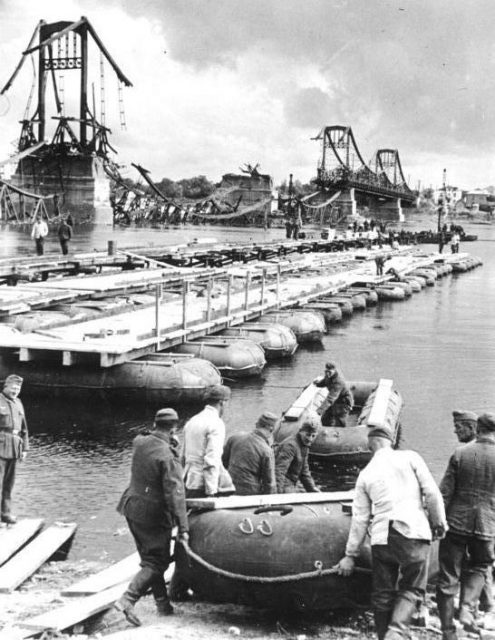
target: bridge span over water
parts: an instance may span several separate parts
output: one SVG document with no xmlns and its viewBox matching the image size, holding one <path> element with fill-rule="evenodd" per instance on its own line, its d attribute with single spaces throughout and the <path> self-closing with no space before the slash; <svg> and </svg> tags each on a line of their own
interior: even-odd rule
<svg viewBox="0 0 495 640">
<path fill-rule="evenodd" d="M 368 165 L 364 160 L 356 143 L 351 127 L 335 125 L 324 127 L 314 139 L 321 142 L 321 154 L 318 165 L 316 184 L 326 196 L 339 193 L 333 202 L 343 215 L 356 214 L 357 205 L 367 206 L 372 210 L 379 213 L 382 219 L 403 219 L 402 207 L 411 207 L 416 201 L 418 195 L 410 189 L 404 176 L 398 150 L 385 148 L 377 150 Z"/>
</svg>

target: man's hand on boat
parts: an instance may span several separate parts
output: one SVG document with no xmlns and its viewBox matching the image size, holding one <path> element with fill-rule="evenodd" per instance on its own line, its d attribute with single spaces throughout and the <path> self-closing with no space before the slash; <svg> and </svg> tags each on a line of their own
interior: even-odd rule
<svg viewBox="0 0 495 640">
<path fill-rule="evenodd" d="M 189 535 L 188 532 L 183 532 L 178 534 L 178 540 L 179 542 L 188 543 L 189 539 Z"/>
<path fill-rule="evenodd" d="M 355 558 L 351 556 L 344 556 L 333 568 L 338 574 L 346 577 L 350 576 L 353 572 L 355 567 Z"/>
<path fill-rule="evenodd" d="M 444 525 L 440 524 L 438 525 L 437 525 L 432 528 L 432 532 L 433 540 L 439 540 L 444 538 L 446 534 L 446 529 Z"/>
</svg>

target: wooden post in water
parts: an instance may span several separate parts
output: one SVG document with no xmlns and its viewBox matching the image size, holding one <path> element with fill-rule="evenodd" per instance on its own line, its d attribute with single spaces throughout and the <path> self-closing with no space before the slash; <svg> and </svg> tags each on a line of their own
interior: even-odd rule
<svg viewBox="0 0 495 640">
<path fill-rule="evenodd" d="M 280 305 L 280 285 L 281 267 L 280 263 L 277 263 L 276 285 L 276 295 L 277 307 L 281 306 Z"/>
<path fill-rule="evenodd" d="M 228 278 L 227 293 L 227 302 L 226 315 L 230 317 L 231 311 L 231 298 L 232 294 L 233 276 L 231 273 Z"/>
<path fill-rule="evenodd" d="M 160 305 L 162 298 L 162 284 L 160 283 L 155 286 L 155 328 L 157 340 L 156 345 L 156 350 L 159 351 L 160 349 L 160 335 L 161 331 L 160 320 Z"/>
<path fill-rule="evenodd" d="M 189 283 L 186 279 L 183 283 L 183 315 L 182 328 L 185 330 L 187 327 L 187 295 L 189 291 Z"/>
<path fill-rule="evenodd" d="M 206 321 L 209 323 L 211 320 L 211 316 L 212 308 L 211 310 L 212 290 L 212 280 L 211 276 L 208 280 L 207 285 L 207 302 Z M 208 332 L 209 334 L 209 330 L 208 328 Z"/>
<path fill-rule="evenodd" d="M 244 308 L 247 312 L 249 305 L 249 290 L 251 279 L 251 273 L 248 271 L 246 275 L 245 295 Z"/>
<path fill-rule="evenodd" d="M 110 257 L 111 256 L 115 255 L 116 249 L 116 242 L 113 240 L 109 240 L 107 243 L 107 253 Z"/>
<path fill-rule="evenodd" d="M 267 269 L 263 267 L 262 271 L 261 290 L 261 299 L 260 301 L 261 311 L 263 311 L 264 300 L 265 290 L 265 282 L 267 273 Z"/>
</svg>

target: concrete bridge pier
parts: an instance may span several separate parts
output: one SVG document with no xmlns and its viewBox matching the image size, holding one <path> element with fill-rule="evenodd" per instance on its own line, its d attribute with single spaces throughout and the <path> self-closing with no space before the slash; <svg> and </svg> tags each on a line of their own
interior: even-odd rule
<svg viewBox="0 0 495 640">
<path fill-rule="evenodd" d="M 394 198 L 379 204 L 378 209 L 380 216 L 381 220 L 397 221 L 401 221 L 401 222 L 405 220 L 402 208 L 401 198 Z"/>
<path fill-rule="evenodd" d="M 341 193 L 334 203 L 334 204 L 338 206 L 341 212 L 347 216 L 356 215 L 357 211 L 357 204 L 355 196 L 355 188 L 349 188 L 341 191 Z"/>
</svg>

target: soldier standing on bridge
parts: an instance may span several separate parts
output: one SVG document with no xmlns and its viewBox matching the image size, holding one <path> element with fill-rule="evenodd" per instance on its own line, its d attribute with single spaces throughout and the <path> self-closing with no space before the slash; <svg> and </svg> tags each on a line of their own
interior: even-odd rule
<svg viewBox="0 0 495 640">
<path fill-rule="evenodd" d="M 35 241 L 36 252 L 38 256 L 42 256 L 44 253 L 44 240 L 48 233 L 48 226 L 46 222 L 42 219 L 41 214 L 37 214 L 36 219 L 32 227 L 31 236 Z"/>
</svg>

